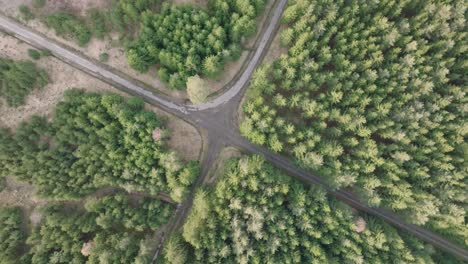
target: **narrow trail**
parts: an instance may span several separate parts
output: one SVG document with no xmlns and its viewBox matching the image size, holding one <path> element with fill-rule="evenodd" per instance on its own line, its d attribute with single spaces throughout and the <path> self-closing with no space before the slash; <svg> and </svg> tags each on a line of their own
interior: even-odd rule
<svg viewBox="0 0 468 264">
<path fill-rule="evenodd" d="M 379 208 L 369 207 L 350 192 L 345 190 L 334 190 L 328 186 L 324 179 L 312 173 L 299 168 L 287 158 L 247 141 L 239 133 L 235 115 L 250 78 L 256 67 L 260 63 L 274 36 L 287 0 L 278 0 L 268 25 L 264 31 L 253 57 L 237 81 L 223 94 L 209 102 L 196 106 L 179 104 L 164 96 L 148 91 L 141 85 L 122 74 L 116 73 L 104 65 L 72 50 L 0 14 L 0 29 L 37 48 L 50 50 L 54 56 L 83 71 L 128 93 L 142 97 L 149 103 L 181 118 L 198 127 L 208 131 L 208 143 L 202 163 L 202 173 L 193 187 L 194 188 L 202 184 L 222 145 L 236 147 L 246 152 L 261 154 L 275 166 L 283 170 L 289 175 L 309 184 L 321 185 L 331 195 L 351 206 L 359 210 L 380 218 L 399 229 L 407 232 L 437 247 L 462 259 L 468 261 L 468 250 L 447 240 L 432 232 L 416 225 L 406 223 L 395 213 Z M 175 230 L 180 229 L 191 206 L 193 197 L 193 188 L 190 197 L 178 207 L 165 236 Z M 155 259 L 160 252 L 159 246 Z"/>
</svg>

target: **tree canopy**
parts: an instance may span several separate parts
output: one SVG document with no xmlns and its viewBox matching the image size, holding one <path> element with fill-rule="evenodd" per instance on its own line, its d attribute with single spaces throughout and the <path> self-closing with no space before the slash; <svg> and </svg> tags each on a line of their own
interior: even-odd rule
<svg viewBox="0 0 468 264">
<path fill-rule="evenodd" d="M 25 241 L 25 234 L 24 234 L 21 226 L 23 222 L 21 209 L 17 207 L 0 207 L 0 263 L 5 264 L 10 264 L 17 263 L 18 257 L 21 253 L 23 249 Z"/>
<path fill-rule="evenodd" d="M 90 28 L 86 25 L 85 21 L 78 17 L 70 13 L 66 12 L 58 12 L 53 14 L 46 16 L 44 21 L 47 26 L 53 28 L 57 34 L 62 36 L 71 38 L 77 41 L 80 46 L 83 46 L 89 42 L 92 36 Z"/>
<path fill-rule="evenodd" d="M 85 206 L 87 211 L 99 214 L 96 218 L 96 223 L 104 228 L 119 227 L 119 223 L 122 228 L 135 230 L 140 232 L 148 230 L 155 230 L 161 225 L 167 222 L 167 221 L 173 212 L 173 207 L 170 205 L 159 200 L 146 197 L 138 197 L 137 201 L 132 200 L 129 196 L 124 193 L 117 193 L 119 194 L 110 195 L 100 199 L 88 201 Z"/>
<path fill-rule="evenodd" d="M 36 66 L 36 64 L 31 61 L 16 61 L 5 58 L 0 58 L 0 97 L 4 98 L 9 106 L 13 107 L 17 107 L 24 104 L 26 97 L 30 94 L 32 90 L 43 88 L 49 81 L 48 75 L 46 71 Z"/>
<path fill-rule="evenodd" d="M 431 258 L 432 248 L 415 239 L 399 233 L 393 228 L 374 217 L 362 215 L 366 222 L 366 228 L 358 233 L 355 224 L 356 217 L 349 208 L 327 196 L 324 190 L 317 187 L 306 187 L 301 183 L 287 176 L 267 163 L 259 156 L 244 157 L 229 160 L 223 173 L 213 188 L 199 191 L 195 196 L 191 212 L 183 228 L 183 236 L 169 239 L 165 249 L 167 263 L 180 263 L 176 260 L 190 259 L 192 263 L 434 263 Z"/>
<path fill-rule="evenodd" d="M 117 186 L 130 190 L 136 190 L 155 195 L 161 192 L 167 192 L 179 203 L 188 191 L 189 187 L 198 175 L 198 165 L 195 161 L 185 164 L 178 158 L 176 153 L 166 148 L 164 139 L 153 141 L 152 134 L 156 128 L 164 130 L 163 121 L 152 112 L 144 110 L 144 103 L 142 99 L 134 97 L 127 100 L 117 94 L 108 94 L 102 95 L 74 89 L 66 92 L 64 101 L 59 103 L 55 111 L 53 120 L 49 123 L 42 117 L 35 116 L 28 122 L 22 123 L 13 135 L 5 130 L 0 130 L 0 142 L 5 142 L 0 149 L 0 163 L 4 169 L 2 175 L 13 175 L 36 186 L 40 195 L 60 199 L 75 199 L 106 186 Z M 162 133 L 163 137 L 169 133 Z"/>
<path fill-rule="evenodd" d="M 117 193 L 90 201 L 85 205 L 85 210 L 72 205 L 54 204 L 43 209 L 44 218 L 40 226 L 35 229 L 27 241 L 31 248 L 23 258 L 26 262 L 35 264 L 50 263 L 120 263 L 124 264 L 131 263 L 151 263 L 152 251 L 148 252 L 146 245 L 149 241 L 150 235 L 149 231 L 157 229 L 158 225 L 167 222 L 169 215 L 173 210 L 172 206 L 151 198 L 131 197 L 125 193 Z M 136 205 L 131 205 L 130 199 L 135 199 Z"/>
<path fill-rule="evenodd" d="M 429 226 L 465 245 L 468 241 L 468 231 L 466 223 L 466 155 L 468 149 L 466 123 L 466 50 L 467 37 L 465 24 L 466 4 L 462 1 L 377 1 L 364 4 L 359 1 L 319 1 L 298 0 L 289 2 L 282 19 L 287 25 L 281 36 L 282 43 L 288 45 L 288 51 L 271 64 L 259 68 L 252 79 L 249 98 L 243 107 L 246 116 L 241 125 L 241 133 L 255 143 L 267 146 L 274 151 L 291 155 L 304 167 L 324 176 L 335 187 L 354 186 L 361 196 L 373 206 L 382 206 L 399 212 L 415 223 Z"/>
<path fill-rule="evenodd" d="M 242 40 L 252 35 L 256 29 L 256 18 L 263 10 L 266 0 L 246 0 L 238 1 L 216 0 L 208 0 L 208 8 L 202 8 L 196 5 L 176 5 L 170 2 L 155 0 L 112 0 L 108 10 L 89 9 L 84 18 L 65 11 L 59 11 L 44 17 L 45 24 L 49 27 L 54 28 L 57 34 L 63 36 L 75 39 L 80 46 L 87 44 L 93 35 L 102 39 L 112 31 L 120 33 L 120 41 L 125 48 L 128 64 L 134 69 L 140 72 L 146 72 L 152 65 L 157 65 L 158 69 L 157 75 L 172 88 L 185 89 L 187 80 L 190 76 L 201 75 L 212 78 L 218 76 L 227 61 L 236 60 L 240 57 Z"/>
<path fill-rule="evenodd" d="M 199 104 L 205 102 L 210 92 L 206 89 L 207 85 L 206 81 L 201 78 L 197 75 L 194 76 L 190 77 L 187 80 L 187 93 L 191 102 L 194 104 Z"/>
</svg>

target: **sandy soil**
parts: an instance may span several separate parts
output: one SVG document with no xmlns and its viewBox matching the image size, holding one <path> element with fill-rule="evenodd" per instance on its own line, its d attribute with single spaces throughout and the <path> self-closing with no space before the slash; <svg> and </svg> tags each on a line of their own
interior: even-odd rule
<svg viewBox="0 0 468 264">
<path fill-rule="evenodd" d="M 109 59 L 106 64 L 128 75 L 133 78 L 143 82 L 159 91 L 179 100 L 184 100 L 188 99 L 186 92 L 171 89 L 157 78 L 157 71 L 156 67 L 151 67 L 147 73 L 142 74 L 135 71 L 129 67 L 126 60 L 124 51 L 119 42 L 117 34 L 113 34 L 105 40 L 101 40 L 94 38 L 84 47 L 80 47 L 73 41 L 56 36 L 54 31 L 48 28 L 37 19 L 29 21 L 22 21 L 28 26 L 44 34 L 50 38 L 60 42 L 94 59 L 98 60 L 101 53 L 105 52 L 109 54 Z M 37 14 L 41 15 L 52 13 L 61 10 L 66 10 L 84 16 L 87 10 L 94 8 L 105 8 L 109 4 L 108 0 L 82 0 L 78 1 L 64 0 L 48 0 L 45 7 L 38 9 L 33 8 L 32 0 L 0 0 L 0 11 L 12 17 L 19 17 L 18 7 L 22 4 L 29 6 Z M 244 51 L 240 59 L 226 64 L 223 71 L 219 77 L 215 79 L 208 80 L 210 94 L 220 90 L 231 80 L 241 68 L 247 57 L 248 52 Z M 260 33 L 262 25 L 266 19 L 267 15 L 273 4 L 273 0 L 270 0 L 265 8 L 264 12 L 257 20 L 258 29 L 255 37 L 251 37 L 243 43 L 244 47 L 248 49 L 253 48 L 256 39 Z M 206 0 L 174 0 L 174 4 L 187 4 L 194 3 L 206 8 Z"/>
<path fill-rule="evenodd" d="M 65 91 L 72 88 L 82 88 L 88 91 L 97 92 L 114 92 L 125 96 L 124 93 L 52 57 L 44 57 L 37 61 L 38 66 L 47 70 L 50 78 L 50 83 L 41 90 L 35 90 L 27 97 L 25 105 L 15 108 L 8 107 L 5 103 L 0 101 L 0 126 L 14 129 L 23 121 L 34 115 L 44 115 L 50 118 L 57 103 L 62 100 Z M 155 112 L 160 116 L 164 116 L 168 119 L 167 126 L 172 132 L 170 140 L 168 142 L 169 147 L 177 151 L 184 160 L 194 160 L 198 159 L 202 143 L 201 138 L 196 129 L 192 126 L 184 121 L 147 104 L 147 108 Z M 7 57 L 17 60 L 22 59 L 28 59 L 27 50 L 30 46 L 10 36 L 0 33 L 0 56 Z"/>
</svg>

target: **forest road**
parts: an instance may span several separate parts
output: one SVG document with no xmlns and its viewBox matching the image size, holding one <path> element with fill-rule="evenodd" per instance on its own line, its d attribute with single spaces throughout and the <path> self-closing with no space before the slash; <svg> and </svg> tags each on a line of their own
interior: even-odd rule
<svg viewBox="0 0 468 264">
<path fill-rule="evenodd" d="M 191 123 L 208 131 L 208 137 L 221 145 L 231 145 L 247 152 L 262 154 L 270 162 L 290 175 L 309 184 L 316 184 L 325 188 L 329 194 L 357 209 L 380 218 L 399 229 L 407 232 L 435 246 L 464 260 L 468 260 L 468 250 L 449 241 L 423 228 L 405 222 L 394 213 L 378 208 L 369 207 L 350 192 L 343 190 L 334 190 L 330 188 L 323 178 L 297 167 L 294 163 L 287 159 L 262 147 L 249 142 L 239 134 L 236 116 L 237 110 L 243 94 L 250 78 L 257 65 L 261 60 L 273 38 L 282 12 L 286 4 L 286 0 L 279 0 L 269 24 L 261 37 L 261 42 L 251 60 L 240 77 L 226 93 L 210 102 L 196 106 L 178 104 L 163 96 L 154 94 L 143 87 L 112 71 L 103 65 L 67 48 L 56 42 L 0 14 L 0 30 L 12 35 L 38 48 L 50 50 L 54 56 L 83 71 L 126 92 L 143 98 L 149 103 L 175 115 Z M 215 147 L 208 147 L 207 159 L 201 164 L 205 171 L 219 149 Z M 181 217 L 177 217 L 175 227 L 180 226 L 186 216 L 191 203 L 191 199 L 181 207 Z M 203 181 L 204 174 L 199 181 Z"/>
<path fill-rule="evenodd" d="M 95 61 L 86 58 L 83 54 L 73 51 L 61 44 L 48 38 L 42 34 L 34 31 L 5 16 L 0 13 L 0 29 L 33 46 L 42 49 L 47 49 L 51 51 L 53 55 L 69 64 L 82 70 L 93 76 L 104 80 L 109 83 L 123 87 L 127 90 L 131 90 L 133 94 L 150 99 L 159 105 L 171 110 L 188 114 L 187 110 L 194 112 L 197 111 L 215 108 L 228 102 L 233 98 L 238 95 L 248 82 L 256 67 L 263 57 L 263 55 L 272 40 L 279 21 L 287 0 L 279 0 L 270 19 L 259 38 L 257 47 L 253 55 L 238 80 L 221 95 L 207 102 L 196 105 L 184 105 L 173 102 L 171 99 L 159 94 L 158 95 L 131 81 L 120 74 L 113 71 L 109 68 Z"/>
</svg>

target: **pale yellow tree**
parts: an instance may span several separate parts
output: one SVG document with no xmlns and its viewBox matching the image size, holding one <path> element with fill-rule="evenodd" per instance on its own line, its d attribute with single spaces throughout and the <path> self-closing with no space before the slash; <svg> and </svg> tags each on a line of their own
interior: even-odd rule
<svg viewBox="0 0 468 264">
<path fill-rule="evenodd" d="M 197 75 L 190 77 L 187 80 L 187 90 L 188 96 L 190 100 L 193 104 L 199 104 L 205 102 L 206 99 L 209 93 L 207 88 L 207 84 L 205 80 L 201 78 Z"/>
</svg>

